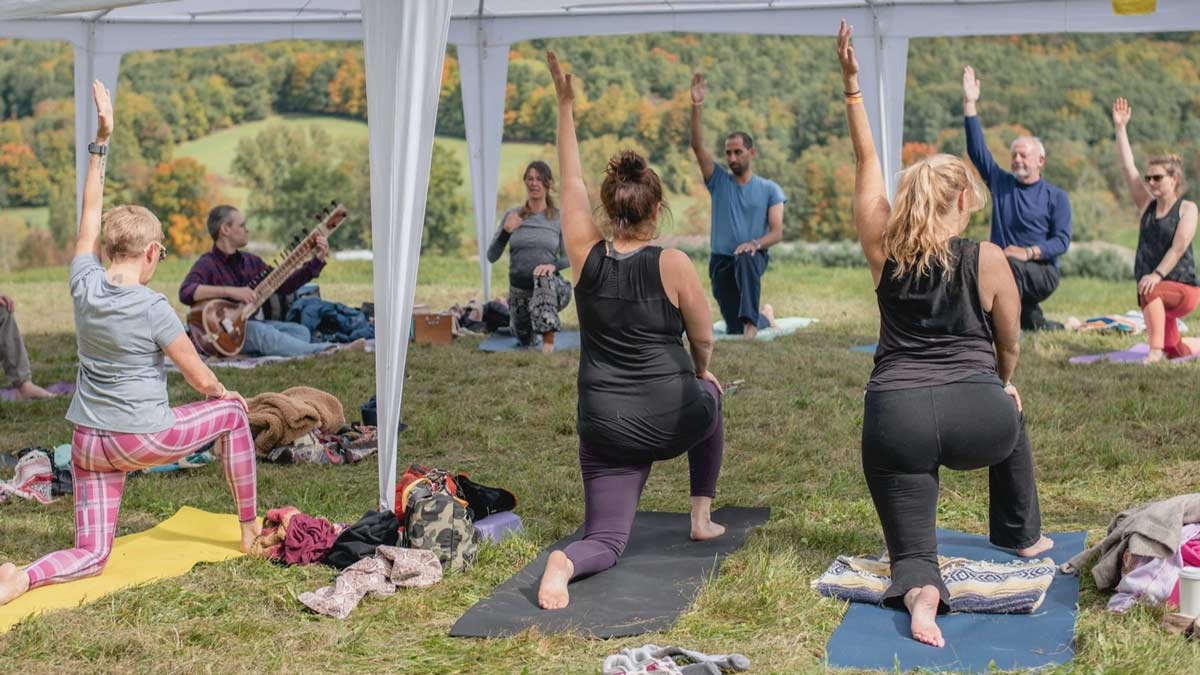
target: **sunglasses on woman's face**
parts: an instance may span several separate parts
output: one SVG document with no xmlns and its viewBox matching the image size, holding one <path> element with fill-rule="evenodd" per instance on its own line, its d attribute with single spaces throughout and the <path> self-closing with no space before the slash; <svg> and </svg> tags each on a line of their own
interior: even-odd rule
<svg viewBox="0 0 1200 675">
<path fill-rule="evenodd" d="M 1163 180 L 1168 176 L 1165 174 L 1149 174 L 1145 176 L 1146 181 L 1151 183 L 1158 182 Z"/>
<path fill-rule="evenodd" d="M 167 250 L 165 246 L 160 242 L 153 242 L 158 249 L 159 253 L 159 262 L 163 261 L 167 256 Z"/>
</svg>

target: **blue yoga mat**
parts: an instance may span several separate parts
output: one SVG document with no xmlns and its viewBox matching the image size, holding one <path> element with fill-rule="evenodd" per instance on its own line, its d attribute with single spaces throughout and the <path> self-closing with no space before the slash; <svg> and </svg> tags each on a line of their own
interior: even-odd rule
<svg viewBox="0 0 1200 675">
<path fill-rule="evenodd" d="M 533 345 L 522 347 L 515 336 L 496 334 L 490 334 L 480 343 L 479 350 L 487 352 L 516 352 L 542 349 L 540 338 L 536 338 Z M 560 331 L 556 334 L 554 347 L 556 352 L 580 349 L 580 334 L 576 331 Z"/>
<path fill-rule="evenodd" d="M 938 622 L 946 642 L 942 649 L 919 643 L 911 638 L 909 616 L 905 611 L 852 602 L 841 624 L 832 635 L 827 646 L 828 664 L 837 668 L 873 669 L 904 672 L 918 668 L 940 671 L 975 673 L 990 672 L 991 663 L 1001 670 L 1029 669 L 1066 663 L 1074 657 L 1073 641 L 1079 593 L 1079 577 L 1059 574 L 1055 577 L 1040 608 L 1032 615 L 1012 615 L 963 613 L 938 616 Z M 940 555 L 1001 562 L 1017 560 L 1018 556 L 989 545 L 986 537 L 938 529 Z M 1047 555 L 1060 565 L 1085 548 L 1086 532 L 1047 533 L 1056 543 Z"/>
<path fill-rule="evenodd" d="M 857 345 L 849 347 L 849 351 L 853 352 L 874 354 L 877 349 L 877 344 L 866 344 L 862 345 Z"/>
</svg>

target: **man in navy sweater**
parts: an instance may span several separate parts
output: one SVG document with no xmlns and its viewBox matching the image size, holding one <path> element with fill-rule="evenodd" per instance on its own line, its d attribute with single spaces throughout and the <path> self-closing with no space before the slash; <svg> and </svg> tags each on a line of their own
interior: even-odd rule
<svg viewBox="0 0 1200 675">
<path fill-rule="evenodd" d="M 963 73 L 964 111 L 968 155 L 991 191 L 993 204 L 990 241 L 1004 249 L 1021 295 L 1021 329 L 1026 330 L 1058 330 L 1063 324 L 1045 319 L 1039 304 L 1055 291 L 1060 280 L 1058 257 L 1067 252 L 1071 239 L 1071 208 L 1066 192 L 1044 180 L 1041 173 L 1046 160 L 1044 147 L 1037 137 L 1019 137 L 1011 146 L 1011 172 L 999 168 L 988 149 L 976 109 L 981 87 L 972 67 L 966 66 Z"/>
</svg>

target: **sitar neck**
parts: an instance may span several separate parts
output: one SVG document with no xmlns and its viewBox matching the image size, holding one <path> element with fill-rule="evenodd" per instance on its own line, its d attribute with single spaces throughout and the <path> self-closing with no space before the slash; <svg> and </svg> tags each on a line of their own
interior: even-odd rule
<svg viewBox="0 0 1200 675">
<path fill-rule="evenodd" d="M 293 275 L 306 263 L 315 247 L 315 237 L 322 232 L 318 229 L 314 231 L 287 253 L 277 266 L 272 269 L 268 275 L 254 287 L 255 300 L 244 307 L 243 314 L 247 319 L 254 315 L 263 304 Z"/>
<path fill-rule="evenodd" d="M 244 307 L 241 314 L 243 319 L 250 319 L 264 303 L 290 278 L 308 261 L 316 247 L 316 238 L 321 235 L 327 239 L 333 232 L 347 217 L 347 211 L 343 205 L 331 202 L 332 210 L 328 208 L 324 209 L 323 214 L 317 214 L 316 218 L 321 222 L 294 247 L 286 253 L 276 267 L 254 287 L 255 300 Z"/>
</svg>

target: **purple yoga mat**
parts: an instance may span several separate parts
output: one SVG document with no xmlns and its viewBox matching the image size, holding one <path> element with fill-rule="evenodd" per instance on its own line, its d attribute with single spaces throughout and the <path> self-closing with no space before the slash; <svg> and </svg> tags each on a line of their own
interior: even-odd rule
<svg viewBox="0 0 1200 675">
<path fill-rule="evenodd" d="M 1140 343 L 1127 350 L 1099 354 L 1075 356 L 1069 359 L 1070 364 L 1086 364 L 1100 362 L 1126 363 L 1143 361 L 1149 352 L 1149 346 L 1145 343 Z M 1200 358 L 1200 354 L 1193 354 L 1188 356 L 1170 360 L 1171 362 L 1186 361 Z"/>
<path fill-rule="evenodd" d="M 69 394 L 75 392 L 75 382 L 61 381 L 49 385 L 44 388 L 51 393 L 57 395 Z M 8 389 L 0 389 L 0 399 L 7 401 L 12 401 L 17 400 L 16 388 L 10 388 Z"/>
</svg>

